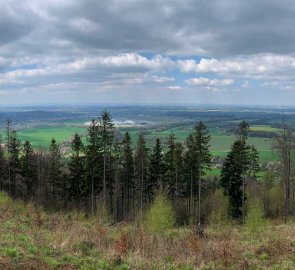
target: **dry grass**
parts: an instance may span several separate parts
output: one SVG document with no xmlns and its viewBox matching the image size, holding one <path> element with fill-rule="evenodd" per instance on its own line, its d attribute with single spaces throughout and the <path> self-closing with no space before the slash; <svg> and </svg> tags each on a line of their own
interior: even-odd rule
<svg viewBox="0 0 295 270">
<path fill-rule="evenodd" d="M 253 237 L 240 226 L 231 226 L 222 232 L 218 233 L 212 230 L 206 232 L 207 238 L 198 238 L 190 228 L 182 228 L 171 230 L 162 235 L 148 233 L 143 226 L 131 224 L 121 224 L 117 226 L 109 226 L 102 224 L 95 218 L 85 219 L 83 214 L 74 212 L 65 214 L 61 213 L 48 214 L 30 204 L 26 205 L 20 202 L 0 201 L 0 269 L 65 269 L 69 270 L 80 269 L 169 269 L 180 269 L 184 270 L 195 269 L 295 269 L 295 222 L 284 226 L 282 223 L 270 224 L 258 235 Z"/>
</svg>

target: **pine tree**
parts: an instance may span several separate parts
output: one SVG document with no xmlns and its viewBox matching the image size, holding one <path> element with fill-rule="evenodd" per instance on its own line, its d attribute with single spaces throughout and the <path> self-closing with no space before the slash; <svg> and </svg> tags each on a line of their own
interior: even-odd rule
<svg viewBox="0 0 295 270">
<path fill-rule="evenodd" d="M 73 139 L 71 143 L 71 148 L 72 152 L 70 157 L 69 166 L 69 181 L 68 185 L 69 199 L 74 201 L 77 207 L 82 199 L 87 200 L 88 191 L 88 187 L 85 181 L 86 180 L 85 175 L 85 164 L 84 147 L 81 138 L 78 134 L 75 134 Z"/>
<path fill-rule="evenodd" d="M 22 180 L 26 188 L 25 189 L 25 198 L 26 200 L 30 200 L 34 194 L 35 188 L 37 184 L 37 166 L 36 161 L 35 154 L 29 141 L 25 141 L 22 148 L 22 154 L 20 158 L 20 164 Z"/>
<path fill-rule="evenodd" d="M 10 134 L 8 144 L 8 153 L 9 173 L 9 193 L 15 200 L 17 189 L 16 191 L 17 185 L 17 175 L 19 174 L 20 166 L 19 158 L 20 150 L 20 140 L 18 139 L 16 131 L 12 131 Z"/>
<path fill-rule="evenodd" d="M 181 143 L 176 142 L 176 138 L 174 134 L 170 134 L 167 140 L 167 149 L 168 149 L 165 155 L 165 176 L 167 184 L 169 198 L 172 199 L 178 196 L 180 191 L 179 185 L 181 184 L 181 172 L 183 168 L 183 161 L 182 156 L 183 148 L 181 144 Z"/>
<path fill-rule="evenodd" d="M 5 177 L 6 169 L 5 171 L 6 166 L 6 162 L 4 152 L 4 147 L 3 149 L 2 144 L 1 135 L 0 137 L 0 190 L 4 190 L 5 188 Z"/>
<path fill-rule="evenodd" d="M 256 172 L 259 170 L 258 155 L 256 148 L 247 144 L 247 140 L 249 131 L 249 127 L 248 122 L 242 121 L 239 126 L 237 135 L 237 139 L 232 146 L 231 151 L 229 152 L 221 172 L 221 184 L 225 189 L 226 194 L 229 196 L 230 208 L 231 206 L 230 213 L 234 218 L 241 218 L 244 224 L 245 218 L 245 202 L 246 198 L 245 189 L 245 179 L 247 176 L 254 177 L 256 176 Z"/>
<path fill-rule="evenodd" d="M 196 180 L 198 177 L 198 154 L 196 146 L 195 137 L 193 134 L 189 134 L 185 142 L 185 145 L 186 149 L 184 158 L 185 166 L 185 173 L 187 181 L 186 182 L 186 196 L 188 199 L 188 212 L 192 218 L 194 214 L 193 209 L 195 200 L 194 199 L 196 195 L 197 189 Z"/>
<path fill-rule="evenodd" d="M 96 195 L 101 189 L 101 168 L 100 163 L 102 150 L 101 141 L 98 130 L 98 122 L 93 119 L 90 124 L 88 128 L 87 140 L 86 153 L 86 177 L 88 188 L 90 192 L 91 202 L 91 210 L 92 214 L 94 214 L 96 202 Z"/>
<path fill-rule="evenodd" d="M 48 179 L 50 186 L 50 192 L 52 197 L 53 203 L 55 206 L 58 198 L 58 195 L 60 195 L 63 185 L 62 172 L 61 167 L 62 169 L 61 156 L 60 149 L 59 145 L 54 138 L 53 138 L 49 147 L 49 179 Z"/>
<path fill-rule="evenodd" d="M 114 214 L 116 220 L 119 221 L 123 219 L 123 210 L 124 192 L 123 169 L 124 171 L 123 164 L 123 155 L 122 144 L 118 140 L 114 145 L 112 153 L 112 167 L 114 183 Z M 113 212 L 112 208 L 111 210 L 111 214 Z"/>
<path fill-rule="evenodd" d="M 143 212 L 143 208 L 146 201 L 145 191 L 147 182 L 148 174 L 148 148 L 147 148 L 145 139 L 143 135 L 139 135 L 138 137 L 136 150 L 135 155 L 135 174 L 137 185 L 136 183 L 138 194 L 139 194 L 138 198 L 139 202 L 140 211 L 141 215 Z"/>
<path fill-rule="evenodd" d="M 130 200 L 134 199 L 134 193 L 135 189 L 134 180 L 134 161 L 133 157 L 132 144 L 130 134 L 126 131 L 122 144 L 122 160 L 124 185 L 123 186 L 123 205 L 124 217 L 126 218 L 130 214 L 132 201 Z"/>
<path fill-rule="evenodd" d="M 184 195 L 185 188 L 185 184 L 184 179 L 185 181 L 184 174 L 184 155 L 183 157 L 184 151 L 184 147 L 182 143 L 178 142 L 176 142 L 175 147 L 174 157 L 175 175 L 175 185 L 172 189 L 172 197 L 175 198 L 176 198 L 176 200 Z"/>
<path fill-rule="evenodd" d="M 220 182 L 225 191 L 225 195 L 229 197 L 229 207 L 230 205 L 229 214 L 234 218 L 242 218 L 242 211 L 244 196 L 242 188 L 243 186 L 243 163 L 244 159 L 243 154 L 244 144 L 241 140 L 236 140 L 232 146 L 231 149 L 226 158 L 222 169 L 221 174 Z"/>
<path fill-rule="evenodd" d="M 249 124 L 245 121 L 241 121 L 243 122 L 240 122 L 237 132 L 237 136 L 239 140 L 245 143 L 248 138 L 249 132 L 250 131 Z"/>
<path fill-rule="evenodd" d="M 252 146 L 249 146 L 248 154 L 249 162 L 248 175 L 253 178 L 256 179 L 256 175 L 259 170 L 260 170 L 259 161 L 259 155 L 257 150 L 254 145 L 250 145 Z"/>
<path fill-rule="evenodd" d="M 209 133 L 209 131 L 202 121 L 195 127 L 195 138 L 196 148 L 198 159 L 197 157 L 198 169 L 198 218 L 198 222 L 201 223 L 201 196 L 202 182 L 202 178 L 205 174 L 205 170 L 206 170 L 210 169 L 211 165 L 211 159 L 212 157 L 209 150 L 211 137 Z"/>
<path fill-rule="evenodd" d="M 107 174 L 110 169 L 111 165 L 110 162 L 111 148 L 113 143 L 114 137 L 114 125 L 111 118 L 110 114 L 106 111 L 107 110 L 103 111 L 100 118 L 99 119 L 98 132 L 101 142 L 103 161 L 103 186 L 102 190 L 103 194 L 103 203 L 105 207 L 107 203 L 107 185 L 112 185 L 109 183 L 107 183 Z"/>
<path fill-rule="evenodd" d="M 163 153 L 161 142 L 160 138 L 156 138 L 156 143 L 150 156 L 149 167 L 149 174 L 147 186 L 147 194 L 149 203 L 153 200 L 155 193 L 155 191 L 162 190 L 164 187 L 164 173 L 165 173 Z"/>
</svg>

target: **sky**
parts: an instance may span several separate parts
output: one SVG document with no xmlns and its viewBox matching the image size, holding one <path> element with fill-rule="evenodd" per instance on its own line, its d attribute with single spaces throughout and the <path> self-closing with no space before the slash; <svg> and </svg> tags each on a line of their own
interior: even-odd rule
<svg viewBox="0 0 295 270">
<path fill-rule="evenodd" d="M 0 0 L 0 105 L 65 104 L 155 104 L 192 105 L 203 104 L 268 105 L 291 106 L 295 104 L 295 5 L 293 0 L 214 0 L 47 0 Z"/>
</svg>

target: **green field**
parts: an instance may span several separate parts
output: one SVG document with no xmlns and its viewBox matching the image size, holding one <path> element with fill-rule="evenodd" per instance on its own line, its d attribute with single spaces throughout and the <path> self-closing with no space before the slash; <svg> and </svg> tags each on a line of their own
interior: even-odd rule
<svg viewBox="0 0 295 270">
<path fill-rule="evenodd" d="M 33 146 L 48 146 L 52 138 L 54 138 L 59 142 L 71 139 L 72 135 L 76 133 L 82 134 L 86 134 L 86 128 L 72 127 L 42 127 L 33 129 L 23 130 L 18 132 L 19 136 L 22 141 L 27 140 L 31 141 Z M 219 156 L 224 157 L 230 148 L 235 139 L 235 135 L 228 135 L 221 132 L 216 131 L 216 129 L 210 129 L 211 137 L 211 150 L 214 156 Z M 259 150 L 260 156 L 262 160 L 272 160 L 276 157 L 271 150 L 272 144 L 272 140 L 270 139 L 252 137 L 248 140 L 250 144 L 252 144 Z M 179 141 L 184 142 L 185 139 L 192 130 L 190 129 L 178 130 L 180 129 L 169 129 L 164 131 L 152 131 L 146 136 L 149 141 L 153 141 L 154 138 L 161 138 L 163 142 L 172 133 L 176 136 Z M 133 142 L 135 143 L 140 130 L 131 130 L 130 133 Z"/>
<path fill-rule="evenodd" d="M 19 137 L 22 141 L 29 140 L 34 147 L 40 146 L 45 147 L 47 147 L 50 143 L 51 139 L 54 138 L 59 142 L 65 141 L 71 139 L 72 136 L 76 133 L 81 134 L 85 134 L 86 132 L 86 128 L 72 127 L 39 127 L 41 128 L 37 128 L 22 130 L 18 132 Z"/>
<path fill-rule="evenodd" d="M 252 131 L 256 131 L 271 132 L 278 132 L 282 129 L 276 128 L 274 128 L 268 125 L 254 125 L 250 127 L 251 132 Z"/>
<path fill-rule="evenodd" d="M 82 134 L 86 134 L 87 128 L 71 126 L 52 126 L 48 127 L 42 127 L 23 130 L 18 132 L 19 136 L 22 141 L 29 140 L 35 148 L 38 146 L 44 147 L 48 146 L 52 138 L 54 138 L 59 142 L 70 140 L 75 133 Z M 210 129 L 211 139 L 211 153 L 215 156 L 225 157 L 236 137 L 233 135 L 225 134 L 222 130 L 214 129 Z M 146 137 L 150 147 L 152 146 L 155 138 L 160 138 L 164 144 L 166 138 L 172 133 L 176 136 L 179 141 L 184 142 L 188 134 L 192 132 L 191 128 L 183 129 L 173 128 L 171 129 L 167 129 L 163 131 L 151 130 L 146 131 L 147 133 Z M 269 139 L 254 137 L 250 137 L 248 140 L 249 144 L 253 145 L 258 149 L 261 161 L 269 161 L 278 160 L 276 155 L 272 150 L 273 139 Z M 143 130 L 137 129 L 138 130 L 130 129 L 124 129 L 120 131 L 123 133 L 128 130 L 132 138 L 134 145 L 136 144 L 137 136 Z M 261 129 L 267 126 L 255 126 Z"/>
</svg>

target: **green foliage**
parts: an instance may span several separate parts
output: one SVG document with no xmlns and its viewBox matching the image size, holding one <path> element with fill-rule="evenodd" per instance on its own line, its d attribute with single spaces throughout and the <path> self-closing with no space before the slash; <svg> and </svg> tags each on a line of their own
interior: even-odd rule
<svg viewBox="0 0 295 270">
<path fill-rule="evenodd" d="M 257 234 L 265 227 L 267 222 L 266 221 L 263 208 L 262 203 L 259 199 L 255 199 L 249 203 L 248 212 L 246 218 L 245 227 L 246 231 L 252 234 Z"/>
<path fill-rule="evenodd" d="M 49 180 L 52 197 L 55 199 L 56 197 L 60 192 L 60 190 L 62 185 L 61 181 L 62 181 L 61 173 L 62 175 L 62 159 L 60 150 L 60 146 L 53 137 L 52 139 L 49 148 Z"/>
<path fill-rule="evenodd" d="M 229 202 L 228 197 L 224 196 L 224 191 L 221 189 L 217 189 L 214 193 L 210 198 L 210 199 L 212 206 L 212 211 L 210 214 L 209 218 L 209 222 L 210 228 L 217 231 L 217 233 L 219 233 L 223 230 L 227 229 L 228 225 L 230 225 L 230 219 L 228 213 Z"/>
<path fill-rule="evenodd" d="M 14 258 L 18 256 L 18 252 L 16 248 L 14 247 L 6 247 L 5 249 L 4 247 L 3 253 L 7 256 L 12 257 L 10 258 Z"/>
<path fill-rule="evenodd" d="M 242 154 L 244 147 L 244 143 L 238 139 L 233 145 L 230 152 L 226 158 L 221 174 L 221 186 L 225 189 L 225 193 L 229 198 L 229 205 L 230 203 L 229 212 L 233 218 L 237 218 L 241 217 L 242 213 L 241 209 L 242 205 L 242 198 L 243 194 L 242 190 L 243 178 L 243 161 L 244 159 Z"/>
<path fill-rule="evenodd" d="M 84 146 L 82 142 L 81 137 L 77 134 L 75 134 L 73 139 L 71 143 L 72 155 L 70 156 L 69 167 L 69 181 L 68 185 L 69 199 L 74 201 L 78 204 L 82 197 L 83 199 L 87 198 L 87 186 L 85 174 L 85 165 Z"/>
<path fill-rule="evenodd" d="M 22 154 L 20 158 L 20 170 L 22 177 L 22 181 L 24 184 L 26 188 L 26 193 L 25 191 L 26 196 L 26 200 L 30 200 L 33 194 L 34 187 L 36 186 L 37 178 L 38 178 L 37 173 L 36 163 L 35 154 L 29 141 L 25 141 L 22 148 Z"/>
<path fill-rule="evenodd" d="M 175 221 L 175 213 L 173 209 L 172 203 L 168 200 L 166 195 L 162 192 L 161 192 L 156 195 L 155 199 L 150 208 L 147 212 L 145 218 L 145 224 L 148 230 L 153 233 L 162 233 L 174 227 Z"/>
<path fill-rule="evenodd" d="M 257 173 L 259 169 L 259 160 L 258 153 L 255 147 L 247 144 L 247 138 L 249 131 L 249 127 L 248 122 L 242 121 L 239 126 L 237 136 L 238 134 L 238 138 L 233 144 L 230 151 L 227 156 L 221 173 L 221 180 L 220 178 L 221 185 L 225 190 L 227 196 L 229 196 L 230 207 L 229 209 L 230 215 L 234 218 L 239 218 L 244 217 L 244 206 L 243 202 L 247 199 L 244 192 L 244 181 L 246 176 L 250 176 L 255 178 Z"/>
<path fill-rule="evenodd" d="M 156 141 L 155 145 L 150 156 L 149 169 L 149 181 L 148 181 L 146 189 L 149 200 L 150 202 L 154 196 L 154 191 L 160 189 L 158 188 L 163 188 L 163 180 L 165 171 L 164 166 L 164 162 L 163 149 L 161 141 L 158 137 Z"/>
<path fill-rule="evenodd" d="M 7 205 L 10 201 L 11 203 L 11 200 L 6 192 L 2 191 L 0 191 L 0 207 L 4 205 Z"/>
</svg>

